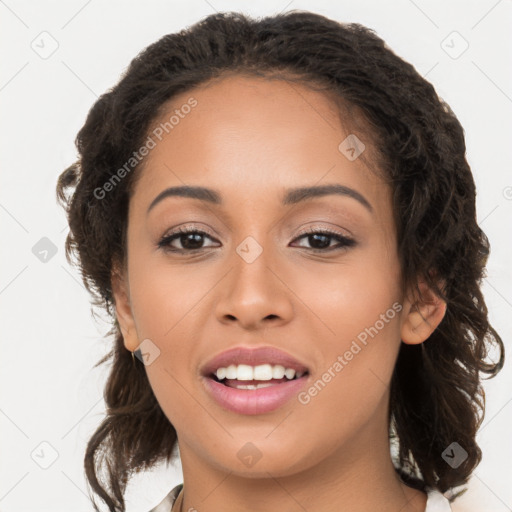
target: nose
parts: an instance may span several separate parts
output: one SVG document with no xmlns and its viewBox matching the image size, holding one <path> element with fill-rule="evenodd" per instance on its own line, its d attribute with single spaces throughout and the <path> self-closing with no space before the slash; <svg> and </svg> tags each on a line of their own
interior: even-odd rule
<svg viewBox="0 0 512 512">
<path fill-rule="evenodd" d="M 268 327 L 272 325 L 279 326 L 283 325 L 290 321 L 293 315 L 293 293 L 273 263 L 268 258 L 265 249 L 253 262 L 245 259 L 237 253 L 232 258 L 233 266 L 226 276 L 220 298 L 217 302 L 215 312 L 217 319 L 223 324 L 238 323 L 243 329 L 252 330 Z"/>
</svg>

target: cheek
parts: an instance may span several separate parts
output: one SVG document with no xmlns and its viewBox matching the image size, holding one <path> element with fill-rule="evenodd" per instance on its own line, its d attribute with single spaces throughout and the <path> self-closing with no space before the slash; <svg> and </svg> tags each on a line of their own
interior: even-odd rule
<svg viewBox="0 0 512 512">
<path fill-rule="evenodd" d="M 169 339 L 181 326 L 181 322 L 187 323 L 193 318 L 195 310 L 215 281 L 212 275 L 199 270 L 199 266 L 171 264 L 164 259 L 150 255 L 145 258 L 133 258 L 130 273 L 130 287 L 132 308 L 139 336 L 164 340 Z"/>
<path fill-rule="evenodd" d="M 307 424 L 310 432 L 321 432 L 325 442 L 319 443 L 318 439 L 302 438 L 300 443 L 305 443 L 304 450 L 319 456 L 323 449 L 325 455 L 334 446 L 343 444 L 356 432 L 360 432 L 363 425 L 369 425 L 376 415 L 380 415 L 382 423 L 386 421 L 385 414 L 390 382 L 400 343 L 400 295 L 392 272 L 382 272 L 376 265 L 373 271 L 364 265 L 360 268 L 355 266 L 345 269 L 318 288 L 304 288 L 303 293 L 308 293 L 306 303 L 313 308 L 324 325 L 315 320 L 315 325 L 320 325 L 313 339 L 319 346 L 322 362 L 309 386 L 299 398 L 300 405 L 294 417 L 297 425 Z M 278 441 L 286 444 L 286 435 Z"/>
<path fill-rule="evenodd" d="M 154 393 L 163 410 L 171 422 L 178 428 L 187 430 L 190 426 L 189 421 L 195 415 L 189 414 L 195 403 L 189 396 L 190 382 L 194 377 L 196 369 L 193 365 L 195 348 L 200 345 L 204 316 L 203 305 L 208 293 L 218 280 L 218 276 L 201 264 L 173 264 L 167 259 L 149 254 L 132 254 L 129 265 L 131 304 L 139 340 L 148 339 L 157 347 L 158 356 L 151 364 L 146 366 L 146 372 Z M 197 409 L 195 417 L 201 416 L 201 411 Z"/>
<path fill-rule="evenodd" d="M 321 383 L 312 392 L 320 407 L 328 407 L 329 402 L 335 401 L 351 407 L 369 400 L 375 402 L 380 398 L 391 378 L 400 344 L 401 295 L 399 289 L 399 269 L 393 258 L 387 261 L 377 256 L 364 254 L 360 257 L 328 269 L 305 273 L 296 282 L 297 294 L 310 309 L 304 308 L 311 320 L 308 332 L 314 333 L 313 339 L 319 350 L 320 365 L 319 369 Z"/>
<path fill-rule="evenodd" d="M 324 340 L 336 341 L 338 348 L 345 341 L 356 337 L 377 322 L 377 328 L 387 335 L 391 330 L 388 321 L 397 317 L 397 307 L 393 308 L 393 304 L 401 300 L 398 283 L 399 276 L 398 269 L 393 260 L 386 261 L 373 255 L 360 252 L 356 256 L 348 258 L 340 263 L 324 265 L 320 264 L 309 264 L 309 268 L 300 272 L 290 273 L 289 277 L 293 280 L 293 290 L 302 301 L 304 314 L 319 322 L 319 333 Z M 385 313 L 385 330 L 380 320 Z M 397 324 L 393 331 L 397 333 Z"/>
</svg>

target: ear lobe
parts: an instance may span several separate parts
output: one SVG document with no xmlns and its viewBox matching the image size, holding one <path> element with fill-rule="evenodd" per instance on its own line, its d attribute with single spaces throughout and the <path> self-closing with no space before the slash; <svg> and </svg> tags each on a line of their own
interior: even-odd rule
<svg viewBox="0 0 512 512">
<path fill-rule="evenodd" d="M 446 312 L 447 305 L 445 301 L 437 295 L 428 286 L 424 281 L 420 281 L 418 285 L 422 296 L 406 300 L 405 315 L 401 330 L 401 338 L 404 343 L 411 344 L 419 344 L 425 341 L 440 324 Z M 443 281 L 440 288 L 445 286 Z"/>
<path fill-rule="evenodd" d="M 133 352 L 138 347 L 139 343 L 129 297 L 129 289 L 126 274 L 117 267 L 112 270 L 111 279 L 111 283 L 115 306 L 116 317 L 123 336 L 124 344 L 127 349 Z"/>
</svg>

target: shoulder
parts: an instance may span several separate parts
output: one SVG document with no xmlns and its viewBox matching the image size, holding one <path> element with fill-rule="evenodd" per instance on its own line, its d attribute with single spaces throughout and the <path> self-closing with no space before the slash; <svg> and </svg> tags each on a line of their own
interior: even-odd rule
<svg viewBox="0 0 512 512">
<path fill-rule="evenodd" d="M 171 512 L 172 507 L 174 504 L 184 484 L 179 484 L 170 491 L 159 504 L 150 510 L 149 512 Z"/>
</svg>

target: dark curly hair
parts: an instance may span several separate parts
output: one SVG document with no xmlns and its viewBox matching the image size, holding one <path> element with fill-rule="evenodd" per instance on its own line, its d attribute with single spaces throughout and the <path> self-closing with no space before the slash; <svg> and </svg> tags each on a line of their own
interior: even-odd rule
<svg viewBox="0 0 512 512">
<path fill-rule="evenodd" d="M 85 475 L 94 492 L 114 511 L 125 511 L 124 492 L 132 474 L 174 458 L 177 434 L 157 402 L 142 364 L 134 365 L 115 318 L 111 280 L 116 263 L 125 262 L 128 203 L 143 162 L 139 163 L 99 201 L 98 192 L 143 143 L 151 126 L 175 95 L 228 74 L 275 77 L 309 86 L 319 84 L 361 119 L 378 161 L 378 171 L 391 185 L 403 286 L 415 285 L 420 277 L 447 303 L 447 312 L 438 328 L 422 345 L 401 345 L 391 382 L 389 416 L 390 437 L 396 441 L 395 470 L 406 483 L 423 491 L 427 485 L 442 492 L 466 483 L 482 456 L 475 437 L 484 415 L 485 397 L 480 381 L 480 371 L 494 377 L 504 365 L 504 347 L 501 338 L 488 321 L 488 312 L 480 288 L 489 252 L 489 241 L 476 222 L 474 181 L 465 154 L 464 131 L 453 112 L 415 68 L 397 56 L 373 31 L 357 23 L 343 24 L 311 12 L 295 11 L 257 19 L 233 12 L 210 15 L 183 31 L 162 37 L 134 58 L 116 86 L 101 96 L 93 106 L 75 140 L 80 158 L 60 175 L 56 195 L 66 208 L 70 229 L 66 242 L 66 258 L 79 266 L 85 285 L 92 295 L 94 305 L 105 307 L 112 318 L 113 349 L 96 366 L 113 359 L 104 394 L 107 415 L 88 443 L 85 458 Z M 466 460 L 455 470 L 442 459 L 442 452 L 454 441 L 468 452 Z M 491 346 L 496 346 L 499 356 L 497 363 L 486 362 Z"/>
</svg>

